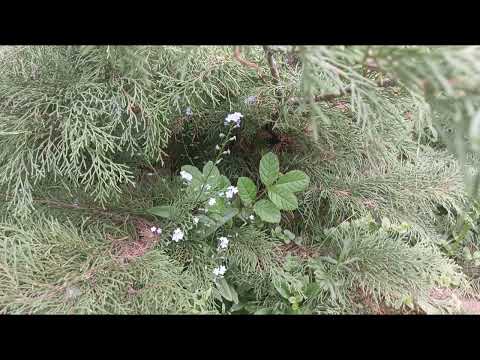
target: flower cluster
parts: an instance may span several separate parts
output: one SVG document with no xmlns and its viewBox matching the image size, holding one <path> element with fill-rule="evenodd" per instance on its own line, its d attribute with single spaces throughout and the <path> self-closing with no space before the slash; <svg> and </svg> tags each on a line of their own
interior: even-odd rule
<svg viewBox="0 0 480 360">
<path fill-rule="evenodd" d="M 230 199 L 233 198 L 234 194 L 237 194 L 238 192 L 238 191 L 237 187 L 233 186 L 229 186 L 227 189 L 225 194 L 226 198 Z"/>
<path fill-rule="evenodd" d="M 189 106 L 186 110 L 186 116 L 187 116 L 189 117 L 193 115 L 193 112 L 191 108 Z"/>
<path fill-rule="evenodd" d="M 154 226 L 153 225 L 150 229 L 152 233 L 155 233 L 159 235 L 163 232 L 162 231 L 161 229 Z"/>
<path fill-rule="evenodd" d="M 240 113 L 238 112 L 234 112 L 236 113 L 230 114 L 226 117 L 224 122 L 225 126 L 230 125 L 228 124 L 233 123 L 236 125 L 233 127 L 240 127 L 241 119 L 244 116 Z"/>
<path fill-rule="evenodd" d="M 219 241 L 218 250 L 222 249 L 226 249 L 227 248 L 229 243 L 229 239 L 226 237 L 222 237 L 218 238 Z"/>
<path fill-rule="evenodd" d="M 257 101 L 257 97 L 253 95 L 254 96 L 248 96 L 245 100 L 245 104 L 248 105 L 255 105 Z"/>
<path fill-rule="evenodd" d="M 217 277 L 223 277 L 227 269 L 226 268 L 224 265 L 221 265 L 213 270 L 213 274 Z"/>
<path fill-rule="evenodd" d="M 178 228 L 176 229 L 175 229 L 172 235 L 172 241 L 177 242 L 183 239 L 184 235 L 183 231 L 179 228 Z"/>
</svg>

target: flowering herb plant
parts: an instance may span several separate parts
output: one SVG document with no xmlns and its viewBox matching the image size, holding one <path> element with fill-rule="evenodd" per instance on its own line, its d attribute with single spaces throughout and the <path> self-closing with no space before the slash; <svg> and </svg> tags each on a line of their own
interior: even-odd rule
<svg viewBox="0 0 480 360">
<path fill-rule="evenodd" d="M 290 171 L 285 174 L 281 174 L 278 156 L 271 152 L 266 154 L 260 159 L 259 171 L 260 187 L 249 177 L 239 177 L 236 186 L 231 184 L 230 180 L 225 176 L 221 174 L 217 166 L 222 161 L 222 157 L 231 153 L 228 146 L 237 140 L 237 136 L 231 136 L 234 129 L 240 127 L 242 114 L 236 112 L 227 116 L 224 121 L 224 125 L 229 127 L 227 134 L 220 134 L 221 144 L 215 146 L 216 157 L 213 161 L 209 161 L 204 165 L 202 170 L 192 165 L 185 165 L 181 167 L 180 176 L 186 186 L 184 190 L 186 194 L 194 199 L 192 206 L 193 236 L 200 240 L 210 237 L 221 228 L 232 230 L 236 224 L 235 219 L 239 219 L 239 227 L 252 222 L 260 227 L 270 224 L 279 224 L 281 219 L 281 210 L 292 211 L 298 209 L 298 201 L 295 193 L 303 191 L 308 187 L 310 179 L 304 172 L 297 170 Z M 218 237 L 217 258 L 219 265 L 211 272 L 223 297 L 230 301 L 236 302 L 237 297 L 234 289 L 228 286 L 224 278 L 227 268 L 224 263 L 225 257 L 223 253 L 227 250 L 230 240 L 227 236 Z M 175 209 L 170 205 L 163 205 L 148 209 L 149 214 L 175 221 Z M 188 229 L 182 229 L 177 227 L 170 236 L 171 241 L 176 242 L 187 239 Z M 159 229 L 155 228 L 154 232 L 158 234 Z"/>
</svg>

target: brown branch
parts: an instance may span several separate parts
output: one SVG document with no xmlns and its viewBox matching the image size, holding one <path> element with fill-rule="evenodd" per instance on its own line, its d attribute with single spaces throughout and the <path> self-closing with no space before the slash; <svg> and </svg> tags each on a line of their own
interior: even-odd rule
<svg viewBox="0 0 480 360">
<path fill-rule="evenodd" d="M 275 84 L 279 84 L 280 83 L 280 79 L 278 70 L 277 65 L 273 56 L 273 51 L 266 46 L 263 46 L 267 59 L 268 64 Z"/>
<path fill-rule="evenodd" d="M 252 68 L 256 70 L 258 75 L 263 82 L 266 82 L 264 76 L 261 74 L 259 65 L 243 58 L 241 56 L 240 46 L 235 46 L 234 51 L 234 58 L 243 65 Z"/>
</svg>

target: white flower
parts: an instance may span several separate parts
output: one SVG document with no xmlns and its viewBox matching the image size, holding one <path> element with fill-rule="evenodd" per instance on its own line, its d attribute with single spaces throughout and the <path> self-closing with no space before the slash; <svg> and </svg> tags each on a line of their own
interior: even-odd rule
<svg viewBox="0 0 480 360">
<path fill-rule="evenodd" d="M 229 239 L 226 237 L 221 237 L 217 240 L 219 240 L 219 248 L 224 249 L 226 249 L 228 247 Z"/>
<path fill-rule="evenodd" d="M 147 176 L 152 176 L 155 174 L 153 173 L 147 173 Z"/>
<path fill-rule="evenodd" d="M 222 153 L 228 155 L 230 154 L 230 149 L 227 149 L 227 150 Z"/>
<path fill-rule="evenodd" d="M 208 190 L 207 191 L 211 189 L 211 185 L 210 184 L 206 184 L 204 188 L 206 189 L 204 190 Z"/>
<path fill-rule="evenodd" d="M 216 204 L 216 199 L 214 198 L 210 198 L 208 201 L 208 205 L 212 206 Z"/>
<path fill-rule="evenodd" d="M 215 148 L 216 150 L 220 150 L 220 149 L 219 145 L 216 145 Z"/>
<path fill-rule="evenodd" d="M 157 227 L 156 232 L 157 234 L 161 234 L 162 233 L 162 229 L 158 228 Z"/>
<path fill-rule="evenodd" d="M 229 141 L 235 141 L 236 140 L 236 136 L 234 136 L 230 138 Z"/>
<path fill-rule="evenodd" d="M 241 118 L 244 116 L 240 113 L 238 112 L 234 112 L 236 113 L 230 114 L 226 117 L 224 121 L 224 125 L 229 125 L 230 123 L 234 123 L 236 128 L 240 126 Z"/>
<path fill-rule="evenodd" d="M 154 226 L 153 227 L 152 226 L 150 230 L 152 231 L 150 232 L 156 232 L 157 228 Z"/>
<path fill-rule="evenodd" d="M 248 96 L 245 100 L 245 104 L 250 105 L 254 105 L 256 103 L 257 97 L 255 96 Z"/>
<path fill-rule="evenodd" d="M 183 239 L 184 235 L 183 231 L 179 228 L 178 228 L 173 232 L 172 236 L 172 240 L 176 242 L 177 242 Z"/>
<path fill-rule="evenodd" d="M 199 218 L 197 217 L 193 217 L 193 221 L 195 225 L 197 225 L 199 221 Z"/>
<path fill-rule="evenodd" d="M 227 269 L 226 268 L 224 265 L 222 265 L 218 267 L 213 270 L 213 274 L 216 276 L 223 276 L 225 273 Z"/>
<path fill-rule="evenodd" d="M 219 164 L 223 159 L 221 158 L 215 162 L 215 164 Z"/>
<path fill-rule="evenodd" d="M 191 181 L 193 177 L 190 173 L 187 172 L 182 170 L 180 173 L 181 177 L 186 180 L 189 181 Z"/>
<path fill-rule="evenodd" d="M 220 138 L 224 138 L 225 136 L 225 134 L 224 133 L 220 133 L 219 136 Z"/>
<path fill-rule="evenodd" d="M 250 215 L 249 218 L 252 222 L 253 221 L 255 217 L 253 216 L 255 215 Z"/>
<path fill-rule="evenodd" d="M 233 198 L 234 194 L 238 193 L 238 191 L 237 187 L 233 186 L 229 186 L 227 189 L 226 193 L 225 193 L 227 198 L 229 199 Z"/>
<path fill-rule="evenodd" d="M 188 116 L 192 116 L 193 114 L 193 112 L 191 108 L 189 106 L 186 110 L 186 115 Z"/>
<path fill-rule="evenodd" d="M 224 196 L 224 192 L 220 192 L 219 191 L 218 196 L 223 197 Z"/>
</svg>

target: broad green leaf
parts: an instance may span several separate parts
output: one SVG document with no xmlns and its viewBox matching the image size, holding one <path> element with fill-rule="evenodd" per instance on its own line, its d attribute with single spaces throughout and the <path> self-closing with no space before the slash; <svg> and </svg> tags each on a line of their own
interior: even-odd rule
<svg viewBox="0 0 480 360">
<path fill-rule="evenodd" d="M 284 230 L 283 232 L 290 240 L 294 240 L 295 238 L 295 234 L 294 234 L 288 230 Z"/>
<path fill-rule="evenodd" d="M 239 193 L 240 198 L 245 205 L 250 205 L 255 201 L 257 192 L 257 188 L 255 184 L 250 178 L 246 177 L 240 177 L 237 182 L 238 193 Z"/>
<path fill-rule="evenodd" d="M 220 175 L 220 173 L 218 169 L 214 164 L 212 161 L 210 161 L 206 163 L 203 168 L 203 174 L 204 178 L 211 177 L 219 177 Z"/>
<path fill-rule="evenodd" d="M 238 214 L 239 210 L 235 208 L 227 209 L 223 215 L 213 214 L 209 216 L 204 216 L 206 215 L 199 216 L 201 224 L 204 224 L 201 229 L 197 231 L 200 231 L 198 238 L 200 240 L 205 238 L 209 236 L 215 232 L 219 228 L 224 225 L 234 217 Z"/>
<path fill-rule="evenodd" d="M 209 185 L 214 188 L 218 187 L 219 183 L 225 181 L 220 179 L 221 176 L 219 171 L 212 161 L 208 161 L 205 165 L 203 169 L 203 176 L 207 185 Z"/>
<path fill-rule="evenodd" d="M 173 211 L 174 209 L 170 206 L 165 206 L 167 205 L 163 206 L 160 206 L 151 208 L 147 210 L 147 212 L 154 215 L 159 216 L 163 218 L 171 219 L 172 218 L 174 213 Z"/>
<path fill-rule="evenodd" d="M 193 179 L 196 179 L 200 181 L 203 179 L 202 173 L 200 171 L 197 167 L 189 165 L 185 165 L 181 167 L 181 170 L 189 173 L 192 175 Z"/>
<path fill-rule="evenodd" d="M 217 184 L 218 191 L 219 190 L 224 190 L 231 185 L 230 181 L 226 176 L 222 175 L 221 175 Z"/>
<path fill-rule="evenodd" d="M 217 281 L 217 287 L 221 295 L 227 300 L 232 302 L 236 304 L 238 303 L 238 295 L 234 288 L 229 285 L 225 279 L 226 278 L 222 278 Z"/>
<path fill-rule="evenodd" d="M 279 283 L 274 282 L 273 284 L 278 293 L 284 298 L 289 300 L 290 294 L 288 287 L 286 283 L 282 281 L 283 282 Z"/>
<path fill-rule="evenodd" d="M 259 168 L 260 176 L 261 180 L 264 185 L 269 186 L 273 184 L 277 179 L 279 175 L 279 161 L 277 156 L 274 153 L 270 152 L 265 155 L 261 159 Z"/>
<path fill-rule="evenodd" d="M 306 190 L 310 181 L 309 177 L 303 172 L 299 170 L 290 171 L 284 175 L 280 176 L 278 180 L 275 184 L 276 187 L 280 188 L 289 192 L 293 193 Z"/>
<path fill-rule="evenodd" d="M 254 206 L 254 211 L 263 221 L 271 223 L 279 223 L 281 219 L 280 211 L 271 201 L 267 200 L 259 200 Z"/>
<path fill-rule="evenodd" d="M 296 197 L 293 193 L 287 191 L 280 187 L 280 188 L 275 185 L 270 187 L 268 191 L 268 196 L 271 201 L 280 209 L 285 210 L 294 210 L 298 208 L 298 201 Z"/>
</svg>

